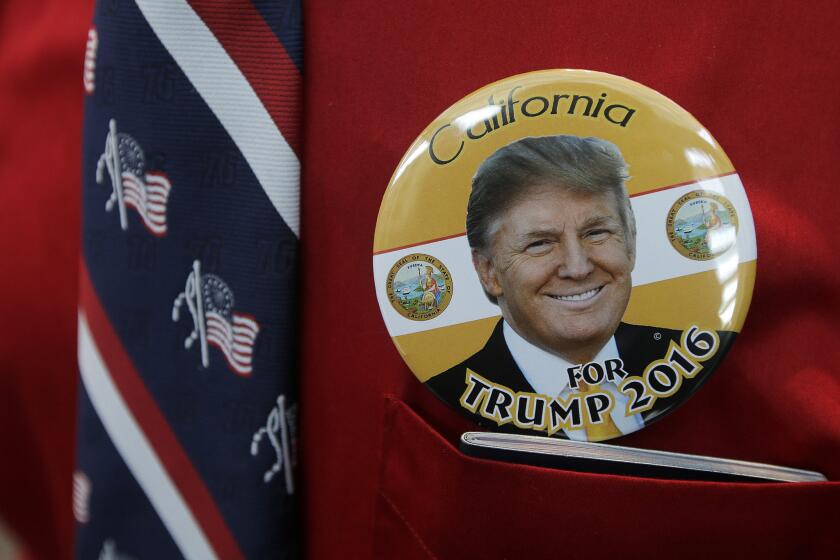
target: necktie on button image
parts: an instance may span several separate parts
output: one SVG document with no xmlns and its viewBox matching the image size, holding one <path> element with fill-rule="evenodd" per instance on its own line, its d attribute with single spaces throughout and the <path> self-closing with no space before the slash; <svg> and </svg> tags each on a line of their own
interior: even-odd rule
<svg viewBox="0 0 840 560">
<path fill-rule="evenodd" d="M 102 1 L 97 6 L 88 36 L 82 83 L 86 95 L 82 171 L 82 246 L 78 321 L 79 405 L 76 470 L 73 483 L 73 511 L 76 522 L 76 556 L 80 558 L 291 558 L 300 554 L 295 469 L 297 459 L 296 294 L 299 218 L 302 94 L 302 18 L 300 1 L 139 0 L 131 2 Z"/>
</svg>

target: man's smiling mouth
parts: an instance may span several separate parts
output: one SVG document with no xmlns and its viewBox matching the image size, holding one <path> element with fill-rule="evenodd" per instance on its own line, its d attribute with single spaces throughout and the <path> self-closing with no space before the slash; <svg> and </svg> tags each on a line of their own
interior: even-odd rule
<svg viewBox="0 0 840 560">
<path fill-rule="evenodd" d="M 580 293 L 569 295 L 550 295 L 549 297 L 559 301 L 578 302 L 585 301 L 593 298 L 600 293 L 604 286 L 600 286 Z"/>
</svg>

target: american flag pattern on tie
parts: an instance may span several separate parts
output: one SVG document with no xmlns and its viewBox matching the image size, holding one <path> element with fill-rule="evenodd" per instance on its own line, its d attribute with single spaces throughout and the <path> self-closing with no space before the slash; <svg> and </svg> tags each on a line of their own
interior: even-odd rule
<svg viewBox="0 0 840 560">
<path fill-rule="evenodd" d="M 297 440 L 296 320 L 295 316 L 299 205 L 302 27 L 300 1 L 215 0 L 103 0 L 97 5 L 87 45 L 82 85 L 86 94 L 83 164 L 83 235 L 78 322 L 79 400 L 77 467 L 74 477 L 73 513 L 77 524 L 77 558 L 287 558 L 299 554 L 294 470 Z"/>
<path fill-rule="evenodd" d="M 251 363 L 255 339 L 259 331 L 259 325 L 254 317 L 233 312 L 233 295 L 229 287 L 217 275 L 201 275 L 200 260 L 193 262 L 193 270 L 188 276 L 184 290 L 176 299 L 173 308 L 173 321 L 179 321 L 182 307 L 185 303 L 193 320 L 193 330 L 185 340 L 185 348 L 189 349 L 195 341 L 199 341 L 203 367 L 209 367 L 209 354 L 208 345 L 212 344 L 222 351 L 231 369 L 236 373 L 242 375 L 249 375 L 252 370 Z"/>
<path fill-rule="evenodd" d="M 137 211 L 143 223 L 150 233 L 162 237 L 166 232 L 166 211 L 171 185 L 167 177 L 163 173 L 146 172 L 144 152 L 133 137 L 127 134 L 117 132 L 115 119 L 111 119 L 109 125 L 110 130 L 106 138 L 104 151 L 97 164 L 96 175 L 96 183 L 104 183 L 106 171 L 111 180 L 112 192 L 105 206 L 107 211 L 112 211 L 116 205 L 119 210 L 120 224 L 123 231 L 128 229 L 127 207 L 131 207 Z"/>
</svg>

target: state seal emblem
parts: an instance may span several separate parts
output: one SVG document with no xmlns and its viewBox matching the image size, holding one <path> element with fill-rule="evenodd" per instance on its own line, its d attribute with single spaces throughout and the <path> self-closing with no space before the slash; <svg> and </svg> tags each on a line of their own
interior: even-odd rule
<svg viewBox="0 0 840 560">
<path fill-rule="evenodd" d="M 452 276 L 444 264 L 436 258 L 426 254 L 414 253 L 400 258 L 391 268 L 386 280 L 386 290 L 390 301 L 395 310 L 403 317 L 416 321 L 429 320 L 441 314 L 446 308 L 451 300 L 453 292 Z"/>
<path fill-rule="evenodd" d="M 738 228 L 738 217 L 734 205 L 725 197 L 709 190 L 694 190 L 679 197 L 667 214 L 666 227 L 667 235 L 672 245 L 680 254 L 693 260 L 702 261 L 709 260 L 724 253 L 735 245 Z"/>
</svg>

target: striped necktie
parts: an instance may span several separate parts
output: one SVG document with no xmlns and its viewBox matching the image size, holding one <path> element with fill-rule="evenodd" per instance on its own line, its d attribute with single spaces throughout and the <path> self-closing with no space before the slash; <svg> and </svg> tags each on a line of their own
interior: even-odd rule
<svg viewBox="0 0 840 560">
<path fill-rule="evenodd" d="M 77 528 L 76 556 L 80 558 L 198 558 L 291 557 L 297 555 L 295 484 L 297 396 L 295 372 L 295 319 L 301 142 L 302 25 L 299 1 L 105 0 L 98 2 L 88 40 L 83 83 L 86 94 L 83 160 L 83 253 L 81 259 L 78 350 L 80 377 L 77 458 L 73 502 Z"/>
</svg>

